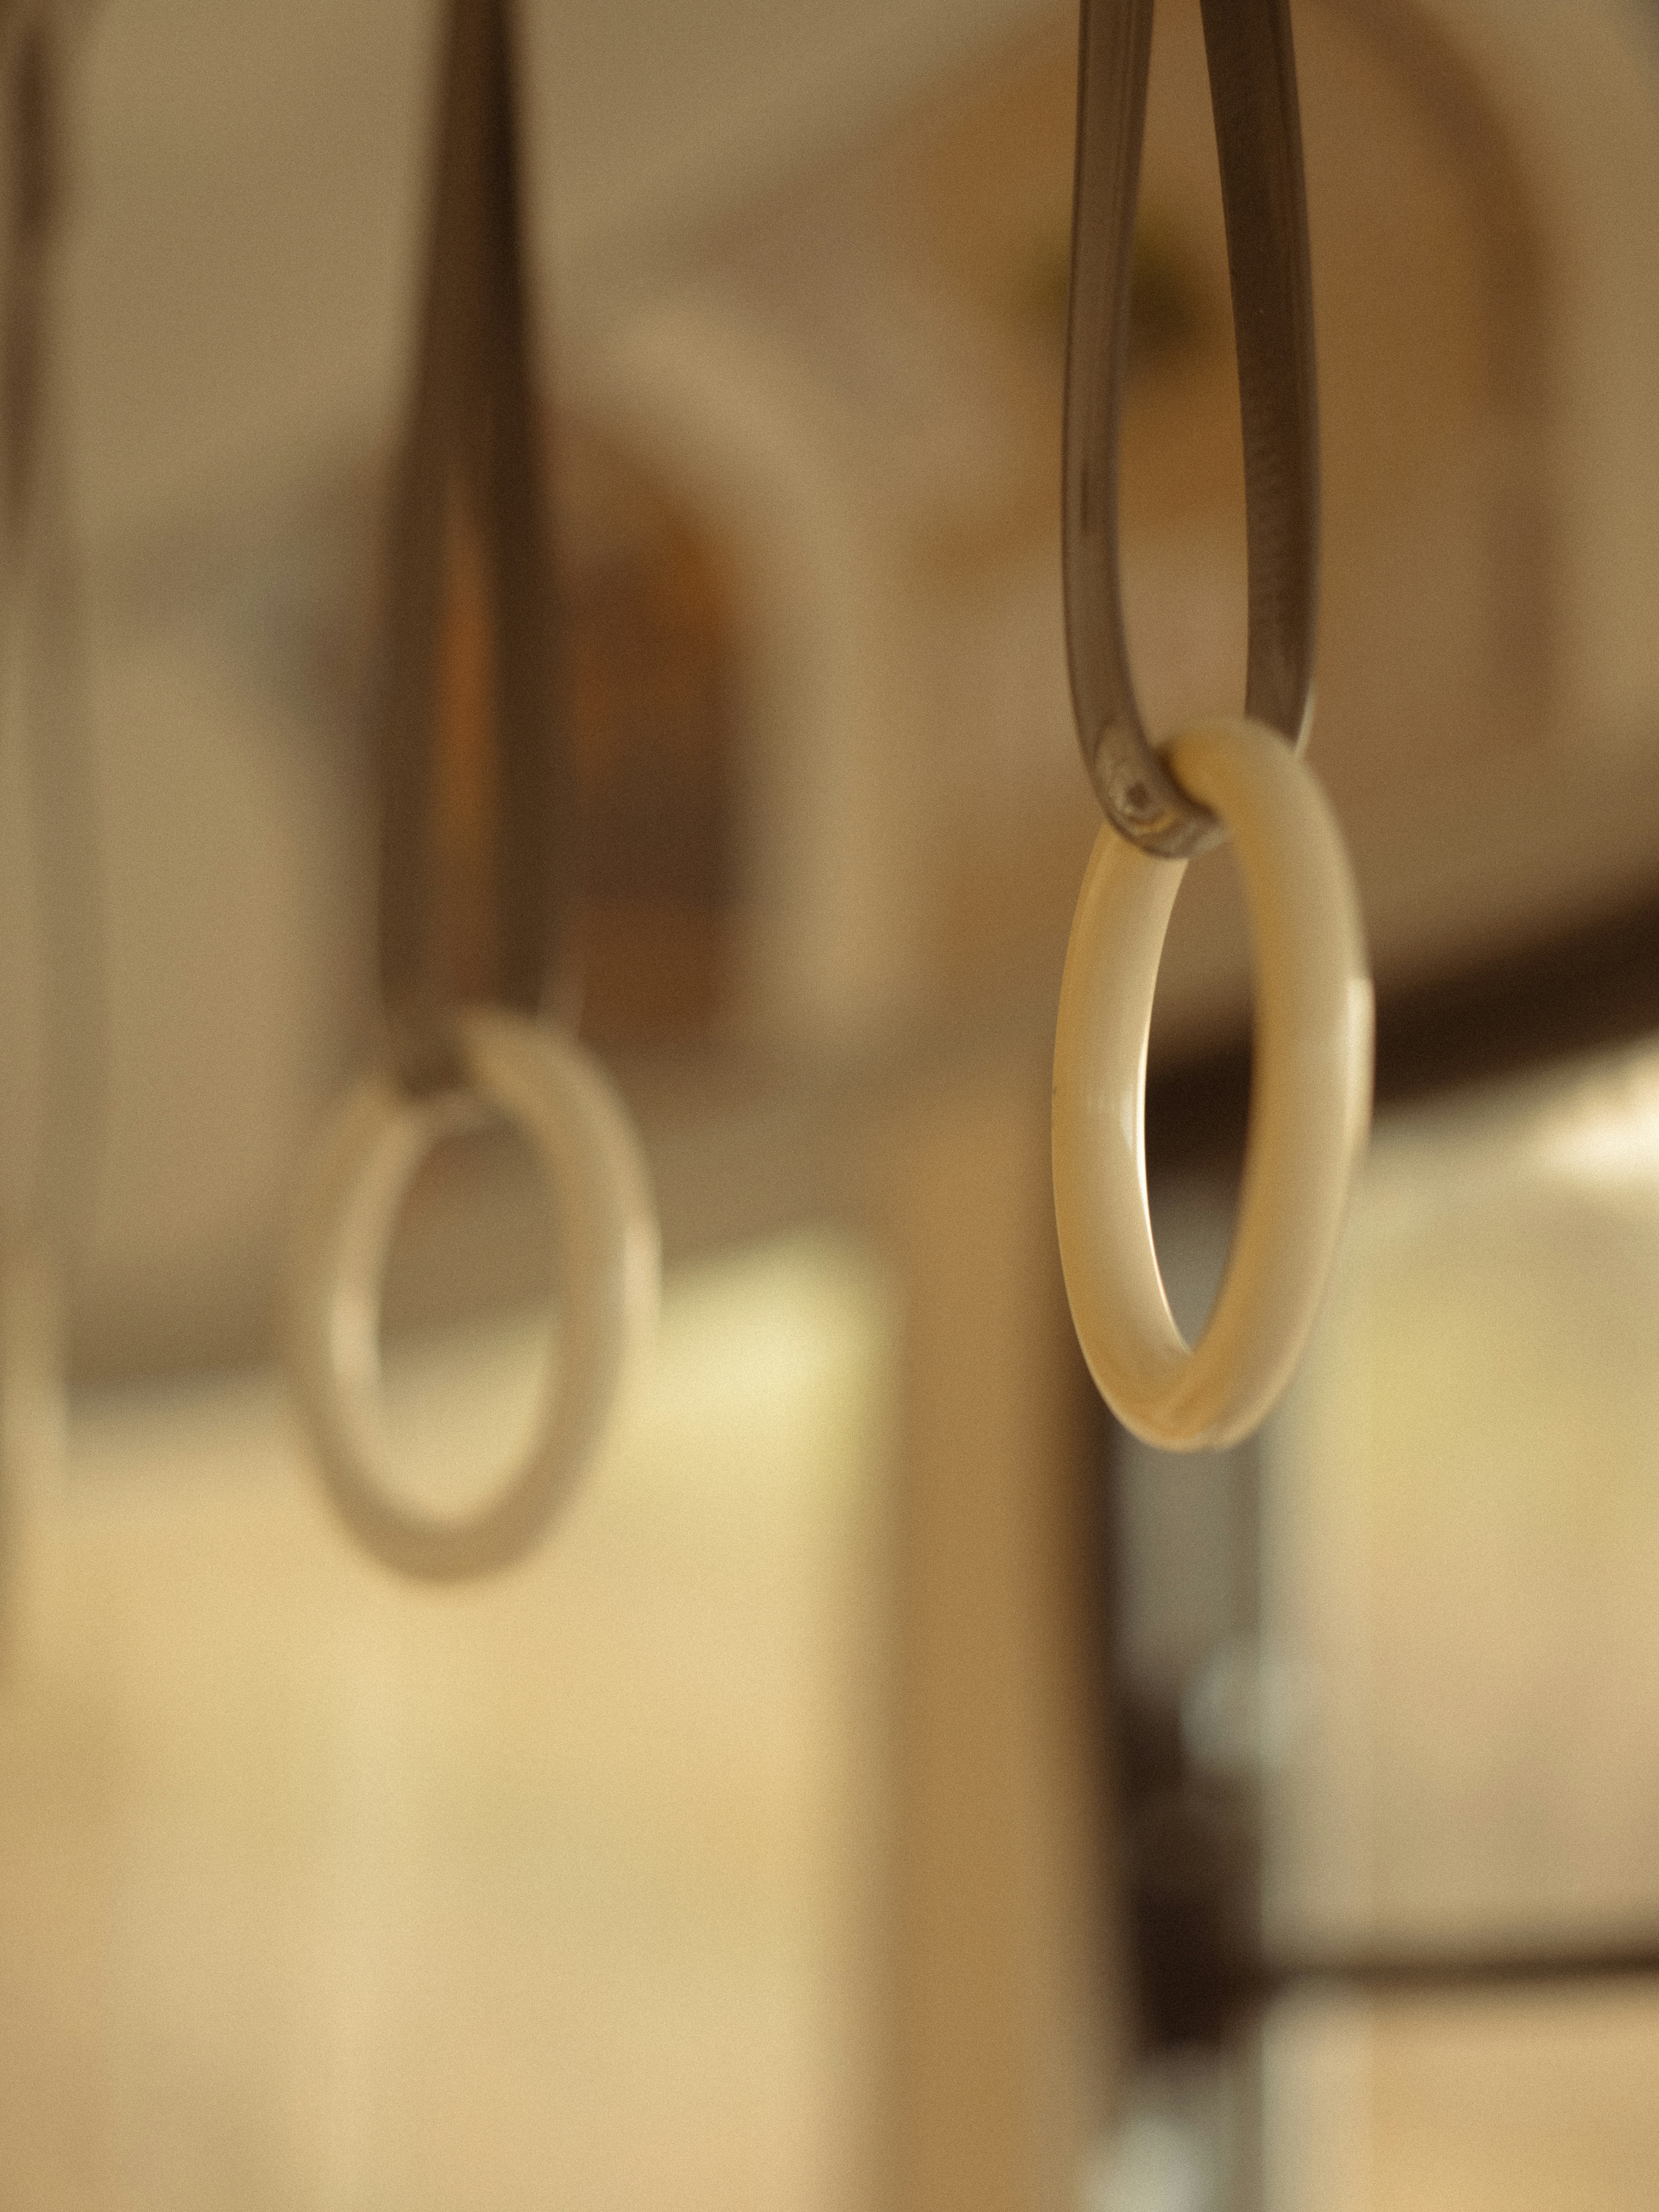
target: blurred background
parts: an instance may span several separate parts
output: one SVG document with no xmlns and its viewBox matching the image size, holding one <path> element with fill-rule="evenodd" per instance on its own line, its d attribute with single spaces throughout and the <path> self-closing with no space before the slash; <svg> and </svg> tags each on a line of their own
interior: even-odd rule
<svg viewBox="0 0 1659 2212">
<path fill-rule="evenodd" d="M 1659 2164 L 1659 15 L 1644 0 L 1304 0 L 1295 8 L 1318 319 L 1326 538 L 1315 763 L 1354 854 L 1380 993 L 1378 1130 L 1313 1354 L 1267 1433 L 1231 1455 L 1169 1460 L 1112 1429 L 1071 1341 L 1048 1188 L 1048 1054 L 1069 913 L 1099 820 L 1071 728 L 1060 609 L 1058 465 L 1078 22 L 1051 0 L 523 0 L 521 113 L 586 854 L 584 1034 L 629 1094 L 657 1176 L 670 1271 L 660 1355 L 642 1398 L 542 1553 L 499 1582 L 435 1592 L 386 1578 L 332 1522 L 270 1358 L 293 1178 L 334 1097 L 374 1050 L 374 834 L 369 735 L 389 479 L 409 392 L 441 19 L 428 0 L 106 0 L 69 21 L 49 369 L 80 645 L 39 695 L 0 694 L 8 1146 L 42 1147 L 44 1036 L 97 1068 L 100 1136 L 61 1239 L 62 1315 L 21 1261 L 0 1299 L 7 1554 L 0 1701 L 0 2198 L 21 2212 L 450 2212 L 461 2206 L 1133 2212 L 1646 2212 Z M 1197 0 L 1159 0 L 1135 273 L 1122 514 L 1133 650 L 1152 726 L 1237 703 L 1245 656 L 1243 483 L 1224 252 Z M 428 1499 L 507 1458 L 547 1330 L 546 1199 L 501 1132 L 441 1148 L 410 1194 L 384 1315 L 387 1418 Z M 1224 1263 L 1249 1086 L 1249 954 L 1225 854 L 1189 871 L 1159 987 L 1148 1109 L 1154 1214 L 1177 1314 L 1196 1328 Z M 27 799 L 42 730 L 81 750 L 83 794 Z M 52 958 L 50 890 L 97 914 L 97 958 Z"/>
</svg>

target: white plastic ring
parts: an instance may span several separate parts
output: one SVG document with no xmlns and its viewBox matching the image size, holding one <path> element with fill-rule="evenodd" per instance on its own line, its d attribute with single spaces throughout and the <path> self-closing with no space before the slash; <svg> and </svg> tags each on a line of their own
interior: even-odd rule
<svg viewBox="0 0 1659 2212">
<path fill-rule="evenodd" d="M 384 1075 L 368 1076 L 349 1094 L 317 1154 L 301 1206 L 292 1259 L 288 1340 L 290 1370 L 328 1492 L 353 1532 L 384 1563 L 416 1577 L 453 1580 L 511 1564 L 532 1546 L 599 1445 L 618 1395 L 653 1328 L 659 1297 L 659 1244 L 648 1173 L 625 1111 L 608 1078 L 574 1042 L 500 1009 L 471 1009 L 457 1018 L 468 1087 L 428 1099 L 410 1099 Z M 544 1381 L 530 1442 L 502 1487 L 472 1516 L 452 1520 L 423 1515 L 396 1503 L 397 1475 L 380 1415 L 380 1316 L 385 1266 L 399 1208 L 415 1170 L 435 1142 L 477 1116 L 481 1103 L 496 1109 L 525 1135 L 549 1182 L 559 1222 L 562 1324 L 557 1373 Z"/>
<path fill-rule="evenodd" d="M 1108 825 L 1097 839 L 1075 912 L 1061 988 L 1054 1066 L 1053 1163 L 1057 1225 L 1069 1303 L 1082 1350 L 1102 1395 L 1122 1424 L 1147 1443 L 1177 1449 L 1219 1449 L 1249 1433 L 1266 1417 L 1290 1378 L 1315 1318 L 1340 1231 L 1349 1186 L 1370 1123 L 1374 1005 L 1357 898 L 1339 830 L 1320 787 L 1279 735 L 1242 719 L 1200 724 L 1169 742 L 1164 755 L 1183 790 L 1229 829 L 1243 878 L 1256 964 L 1252 1099 L 1238 1215 L 1224 1279 L 1206 1330 L 1190 1350 L 1173 1321 L 1158 1268 L 1147 1205 L 1144 1133 L 1147 1033 L 1164 935 L 1186 863 L 1145 856 Z"/>
</svg>

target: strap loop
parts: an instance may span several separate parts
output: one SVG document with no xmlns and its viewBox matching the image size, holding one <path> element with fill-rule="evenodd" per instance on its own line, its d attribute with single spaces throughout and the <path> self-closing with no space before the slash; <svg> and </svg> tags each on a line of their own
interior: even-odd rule
<svg viewBox="0 0 1659 2212">
<path fill-rule="evenodd" d="M 422 322 L 390 540 L 388 618 L 376 705 L 380 801 L 379 982 L 388 1056 L 406 1090 L 435 1092 L 457 1080 L 456 1010 L 470 1002 L 569 1015 L 576 1000 L 573 907 L 578 873 L 574 780 L 559 662 L 558 612 L 519 191 L 512 11 L 507 0 L 451 0 L 434 171 Z"/>
<path fill-rule="evenodd" d="M 1223 193 L 1237 343 L 1246 483 L 1249 624 L 1245 713 L 1301 747 L 1311 708 L 1318 562 L 1318 467 L 1311 287 L 1296 73 L 1287 0 L 1203 0 L 1203 20 Z M 1209 811 L 1177 786 L 1148 742 L 1134 691 L 1124 623 L 1118 533 L 1120 423 L 1126 375 L 1133 233 L 1152 37 L 1153 0 L 1083 0 L 1064 456 L 1065 605 L 1071 682 L 1083 756 L 1108 819 L 1143 852 L 1187 858 L 1216 842 L 1220 833 Z"/>
</svg>

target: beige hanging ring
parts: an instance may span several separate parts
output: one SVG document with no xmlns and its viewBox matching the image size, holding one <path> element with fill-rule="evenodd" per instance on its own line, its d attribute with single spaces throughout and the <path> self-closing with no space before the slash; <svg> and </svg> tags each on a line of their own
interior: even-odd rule
<svg viewBox="0 0 1659 2212">
<path fill-rule="evenodd" d="M 653 1332 L 659 1297 L 659 1237 L 647 1170 L 622 1103 L 602 1070 L 575 1042 L 512 1013 L 481 1007 L 455 1018 L 465 1087 L 416 1099 L 381 1073 L 367 1076 L 351 1091 L 319 1149 L 298 1214 L 289 1279 L 289 1363 L 325 1484 L 343 1521 L 384 1564 L 416 1577 L 451 1581 L 507 1565 L 528 1553 L 592 1457 Z M 380 1416 L 380 1308 L 386 1263 L 400 1206 L 415 1171 L 437 1141 L 477 1120 L 482 1109 L 494 1109 L 523 1134 L 546 1178 L 559 1225 L 558 1279 L 562 1291 L 557 1357 L 544 1377 L 531 1436 L 495 1494 L 471 1516 L 448 1519 L 419 1513 L 398 1502 L 398 1474 Z"/>
<path fill-rule="evenodd" d="M 1097 840 L 1076 908 L 1061 988 L 1054 1071 L 1053 1166 L 1059 1241 L 1071 1310 L 1083 1352 L 1104 1400 L 1124 1425 L 1147 1443 L 1178 1449 L 1221 1449 L 1258 1426 L 1285 1388 L 1312 1326 L 1339 1237 L 1350 1183 L 1370 1124 L 1374 1006 L 1358 902 L 1339 830 L 1317 781 L 1276 735 L 1255 722 L 1234 719 L 1197 724 L 1167 744 L 1163 758 L 1182 790 L 1230 830 L 1244 887 L 1256 969 L 1252 1100 L 1238 1216 L 1224 1282 L 1202 1337 L 1189 1349 L 1173 1320 L 1159 1273 L 1147 1205 L 1144 1128 L 1146 1040 L 1166 926 L 1187 864 L 1144 854 L 1106 824 Z"/>
</svg>

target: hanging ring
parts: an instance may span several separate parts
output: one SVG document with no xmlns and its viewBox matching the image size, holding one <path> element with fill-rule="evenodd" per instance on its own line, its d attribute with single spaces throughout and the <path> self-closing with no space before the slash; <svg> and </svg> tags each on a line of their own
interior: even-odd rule
<svg viewBox="0 0 1659 2212">
<path fill-rule="evenodd" d="M 659 1279 L 659 1238 L 647 1170 L 619 1097 L 597 1064 L 572 1041 L 500 1009 L 467 1009 L 453 1018 L 464 1087 L 415 1097 L 380 1073 L 365 1078 L 349 1092 L 318 1152 L 299 1212 L 290 1278 L 289 1360 L 327 1489 L 344 1520 L 369 1551 L 391 1567 L 426 1580 L 454 1580 L 512 1564 L 532 1547 L 599 1445 L 615 1403 L 655 1324 Z M 556 1356 L 544 1376 L 531 1437 L 501 1490 L 473 1516 L 459 1520 L 422 1515 L 396 1503 L 397 1475 L 380 1414 L 380 1319 L 386 1263 L 399 1208 L 414 1173 L 436 1141 L 477 1121 L 481 1108 L 494 1108 L 523 1134 L 546 1177 L 559 1222 L 562 1316 Z"/>
<path fill-rule="evenodd" d="M 1265 1418 L 1287 1382 L 1312 1325 L 1340 1230 L 1349 1184 L 1370 1124 L 1374 1006 L 1356 894 L 1336 823 L 1317 781 L 1272 732 L 1249 720 L 1218 720 L 1192 726 L 1164 748 L 1169 773 L 1231 834 L 1243 879 L 1257 967 L 1252 1096 L 1239 1209 L 1225 1276 L 1205 1332 L 1190 1350 L 1174 1323 L 1158 1269 L 1148 1211 L 1144 1124 L 1148 1027 L 1163 943 L 1185 866 L 1140 854 L 1106 825 L 1097 840 L 1076 908 L 1062 982 L 1054 1065 L 1053 1167 L 1059 1243 L 1073 1323 L 1097 1389 L 1120 1421 L 1143 1441 L 1176 1449 L 1220 1449 L 1249 1433 Z"/>
<path fill-rule="evenodd" d="M 1312 701 L 1319 532 L 1318 453 L 1311 283 L 1298 103 L 1288 0 L 1202 0 L 1203 25 L 1221 179 L 1236 337 L 1245 477 L 1249 628 L 1244 712 L 1301 748 Z M 1108 820 L 1143 852 L 1190 858 L 1222 835 L 1214 817 L 1171 777 L 1148 740 L 1134 690 L 1125 628 L 1118 530 L 1121 420 L 1126 378 L 1135 220 L 1154 0 L 1083 0 L 1064 436 L 1064 590 L 1069 673 L 1083 757 Z"/>
<path fill-rule="evenodd" d="M 343 1519 L 374 1555 L 410 1576 L 449 1580 L 503 1566 L 526 1553 L 595 1449 L 658 1304 L 659 1243 L 646 1168 L 617 1093 L 573 1038 L 544 1030 L 533 1017 L 570 1003 L 574 979 L 573 766 L 553 646 L 556 595 L 545 516 L 520 204 L 511 0 L 449 0 L 422 327 L 392 538 L 387 648 L 378 715 L 380 758 L 380 993 L 386 1068 L 351 1092 L 319 1152 L 297 1226 L 289 1315 L 289 1364 L 324 1480 Z M 559 1222 L 562 1317 L 528 1443 L 496 1494 L 471 1516 L 443 1520 L 403 1506 L 380 1412 L 380 1320 L 385 1266 L 404 1193 L 431 1146 L 493 1107 L 520 1129 L 546 1175 Z"/>
</svg>

